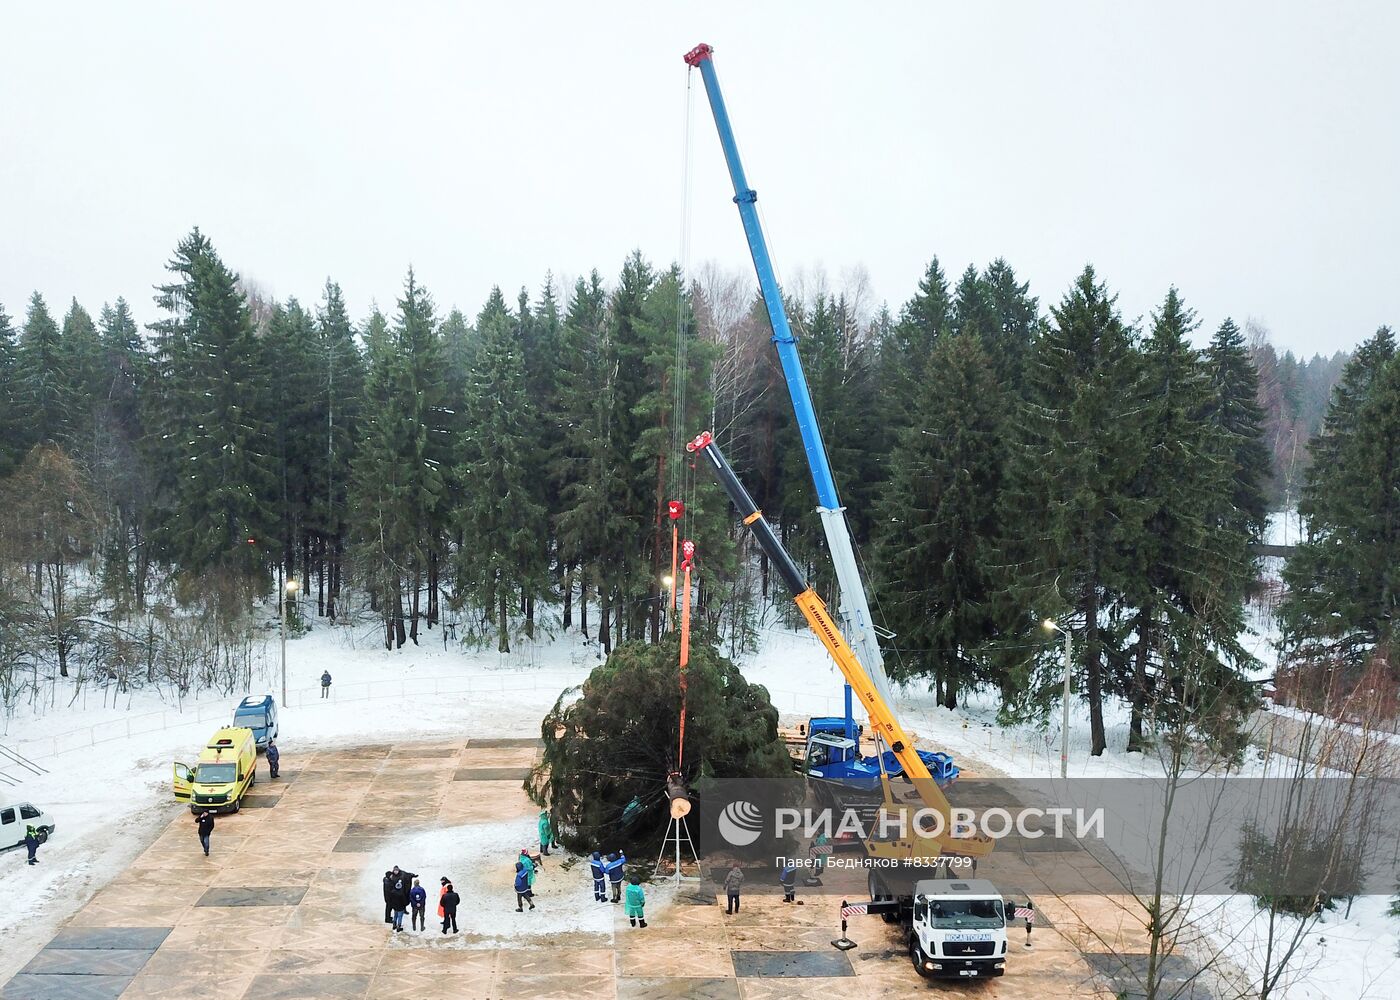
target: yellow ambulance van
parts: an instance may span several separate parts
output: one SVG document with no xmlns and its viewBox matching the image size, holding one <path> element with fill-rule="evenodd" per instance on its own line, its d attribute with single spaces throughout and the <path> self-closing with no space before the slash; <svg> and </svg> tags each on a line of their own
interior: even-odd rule
<svg viewBox="0 0 1400 1000">
<path fill-rule="evenodd" d="M 173 790 L 176 800 L 189 802 L 192 813 L 211 812 L 238 812 L 243 797 L 256 780 L 256 744 L 253 729 L 229 726 L 215 732 L 193 766 L 177 762 L 174 766 Z"/>
</svg>

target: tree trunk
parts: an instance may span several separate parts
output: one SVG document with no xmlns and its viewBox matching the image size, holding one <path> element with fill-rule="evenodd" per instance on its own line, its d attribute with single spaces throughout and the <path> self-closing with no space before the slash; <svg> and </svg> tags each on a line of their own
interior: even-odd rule
<svg viewBox="0 0 1400 1000">
<path fill-rule="evenodd" d="M 563 575 L 562 586 L 563 607 L 562 612 L 562 629 L 567 632 L 572 626 L 573 569 L 571 565 L 566 567 Z"/>
<path fill-rule="evenodd" d="M 498 644 L 498 652 L 503 653 L 510 653 L 508 630 L 508 620 L 509 598 L 506 588 L 502 587 L 499 599 Z"/>
<path fill-rule="evenodd" d="M 589 639 L 588 614 L 588 576 L 585 569 L 580 565 L 579 573 L 580 632 L 585 640 Z"/>
<path fill-rule="evenodd" d="M 1086 617 L 1085 632 L 1085 663 L 1091 727 L 1091 756 L 1101 756 L 1106 748 L 1102 702 L 1102 674 L 1098 619 L 1099 607 L 1097 589 L 1095 584 L 1096 572 L 1091 572 L 1089 581 L 1085 585 L 1082 599 Z"/>
<path fill-rule="evenodd" d="M 427 625 L 430 629 L 439 622 L 440 617 L 439 594 L 439 564 L 437 551 L 429 552 Z"/>
<path fill-rule="evenodd" d="M 604 588 L 600 586 L 599 598 L 600 602 L 600 622 L 598 632 L 604 655 L 611 655 L 611 631 L 610 622 L 611 606 L 610 595 Z"/>
<path fill-rule="evenodd" d="M 420 613 L 420 599 L 422 578 L 420 570 L 415 569 L 413 576 L 413 590 L 411 602 L 411 619 L 409 631 L 409 636 L 414 644 L 418 645 L 418 628 Z"/>
<path fill-rule="evenodd" d="M 531 596 L 526 599 L 525 620 L 524 628 L 526 637 L 532 641 L 534 638 L 534 598 Z"/>
<path fill-rule="evenodd" d="M 394 610 L 395 636 L 398 648 L 402 648 L 406 640 L 404 626 L 404 607 L 402 587 L 402 580 L 398 578 L 395 582 L 394 599 Z"/>
<path fill-rule="evenodd" d="M 1147 662 L 1152 633 L 1151 622 L 1151 611 L 1145 608 L 1138 614 L 1137 625 L 1138 638 L 1134 654 L 1133 690 L 1131 700 L 1130 729 L 1127 747 L 1128 752 L 1140 752 L 1146 747 L 1143 735 L 1144 717 L 1148 696 Z"/>
</svg>

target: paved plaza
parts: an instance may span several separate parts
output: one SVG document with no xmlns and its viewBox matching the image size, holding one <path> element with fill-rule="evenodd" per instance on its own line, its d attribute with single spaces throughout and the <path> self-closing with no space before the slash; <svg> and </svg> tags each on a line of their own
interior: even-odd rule
<svg viewBox="0 0 1400 1000">
<path fill-rule="evenodd" d="M 1035 898 L 1042 920 L 1027 951 L 1022 932 L 1014 934 L 1005 978 L 979 983 L 925 984 L 912 971 L 896 929 L 875 918 L 856 918 L 849 930 L 858 947 L 844 954 L 829 946 L 838 933 L 837 898 L 805 893 L 803 906 L 786 905 L 766 886 L 745 893 L 741 914 L 726 917 L 712 890 L 648 888 L 655 905 L 646 930 L 630 929 L 618 906 L 598 913 L 586 927 L 518 943 L 500 939 L 502 922 L 517 919 L 506 878 L 514 857 L 503 857 L 499 913 L 474 912 L 464 904 L 458 936 L 392 934 L 365 888 L 382 872 L 382 855 L 413 830 L 436 831 L 515 818 L 528 830 L 536 811 L 521 789 L 521 779 L 539 751 L 534 740 L 481 741 L 389 744 L 286 755 L 282 780 L 270 782 L 264 764 L 246 809 L 218 821 L 212 857 L 201 855 L 186 808 L 172 804 L 169 827 L 123 874 L 96 894 L 0 993 L 0 1000 L 79 1000 L 388 998 L 703 998 L 964 996 L 1053 1000 L 1095 996 L 1087 953 L 1137 949 L 1142 929 L 1112 897 Z M 982 870 L 1003 888 L 1033 893 L 1037 863 L 1092 864 L 1081 859 L 1020 857 L 998 858 Z M 543 874 L 591 903 L 591 889 L 582 870 L 558 873 L 556 857 Z M 421 872 L 434 918 L 437 869 Z"/>
</svg>

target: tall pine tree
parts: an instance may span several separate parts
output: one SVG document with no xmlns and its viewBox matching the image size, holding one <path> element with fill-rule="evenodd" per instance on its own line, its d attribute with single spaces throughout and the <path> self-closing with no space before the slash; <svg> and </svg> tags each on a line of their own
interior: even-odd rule
<svg viewBox="0 0 1400 1000">
<path fill-rule="evenodd" d="M 1108 657 L 1117 654 L 1105 614 L 1126 590 L 1136 562 L 1130 557 L 1147 515 L 1135 485 L 1147 458 L 1142 443 L 1142 374 L 1132 332 L 1120 319 L 1114 300 L 1090 265 L 1051 313 L 1052 323 L 1036 345 L 1027 370 L 1027 402 L 1021 414 L 1012 488 L 1006 492 L 1004 522 L 1015 527 L 1008 540 L 1007 621 L 1018 645 L 1039 634 L 1043 617 L 1061 617 L 1061 627 L 1077 629 L 1076 656 L 1090 717 L 1092 754 L 1100 755 L 1106 747 L 1103 707 L 1106 695 L 1114 692 Z M 1015 700 L 1007 708 L 1009 715 L 1043 716 L 1057 695 L 1061 668 L 1058 648 L 1049 642 L 1028 661 L 1017 660 L 1018 674 L 1003 691 Z"/>
<path fill-rule="evenodd" d="M 992 571 L 997 530 L 996 499 L 1001 487 L 1005 393 L 996 386 L 992 368 L 975 333 L 940 337 L 930 356 L 917 366 L 926 390 L 909 402 L 913 423 L 899 433 L 891 462 L 891 478 L 879 507 L 877 559 L 880 567 L 879 602 L 893 636 L 888 642 L 897 677 L 931 676 L 939 703 L 955 709 L 960 691 L 985 678 L 977 648 L 993 634 L 995 621 L 992 597 L 998 584 Z"/>
<path fill-rule="evenodd" d="M 533 599 L 547 594 L 548 574 L 540 540 L 547 535 L 546 512 L 538 497 L 539 483 L 532 481 L 533 451 L 538 445 L 536 412 L 528 396 L 521 338 L 498 287 L 494 289 L 477 320 L 477 361 L 467 388 L 467 419 L 461 447 L 462 498 L 455 511 L 464 541 L 457 554 L 458 588 L 493 618 L 499 652 L 510 652 L 511 610 L 522 598 Z"/>
</svg>

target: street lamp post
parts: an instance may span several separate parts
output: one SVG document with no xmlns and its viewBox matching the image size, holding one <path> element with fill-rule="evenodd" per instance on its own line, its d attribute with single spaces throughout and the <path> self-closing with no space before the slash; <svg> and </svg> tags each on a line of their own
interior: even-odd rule
<svg viewBox="0 0 1400 1000">
<path fill-rule="evenodd" d="M 282 707 L 287 709 L 287 669 L 286 647 L 287 637 L 287 606 L 289 601 L 294 598 L 298 585 L 294 579 L 289 579 L 285 585 L 283 598 L 281 604 L 281 669 L 282 691 Z"/>
<path fill-rule="evenodd" d="M 1047 617 L 1044 622 L 1044 627 L 1048 630 L 1062 632 L 1064 643 L 1063 683 L 1061 767 L 1061 778 L 1067 778 L 1068 741 L 1070 710 L 1071 673 L 1072 669 L 1072 634 Z"/>
</svg>

